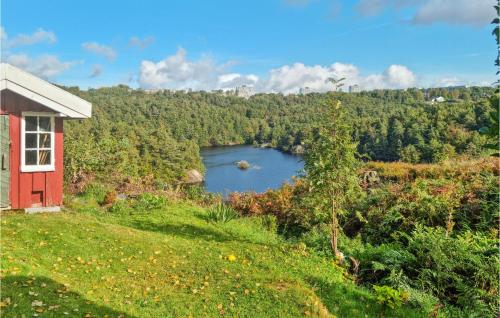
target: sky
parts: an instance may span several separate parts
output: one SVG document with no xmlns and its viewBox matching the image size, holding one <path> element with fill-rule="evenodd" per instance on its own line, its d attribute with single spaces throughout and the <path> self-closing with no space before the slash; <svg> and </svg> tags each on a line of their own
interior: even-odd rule
<svg viewBox="0 0 500 318">
<path fill-rule="evenodd" d="M 363 89 L 422 87 L 438 87 L 454 85 L 489 85 L 496 80 L 493 62 L 496 56 L 496 44 L 491 34 L 495 0 L 260 0 L 245 1 L 213 0 L 152 1 L 39 0 L 2 0 L 1 5 L 1 60 L 56 83 L 85 89 L 124 84 L 135 88 L 154 89 L 158 88 L 203 90 L 230 89 L 242 85 L 252 86 L 256 92 L 296 93 L 301 87 L 308 87 L 317 92 L 331 89 L 328 78 L 345 78 L 346 86 L 357 84 Z"/>
</svg>

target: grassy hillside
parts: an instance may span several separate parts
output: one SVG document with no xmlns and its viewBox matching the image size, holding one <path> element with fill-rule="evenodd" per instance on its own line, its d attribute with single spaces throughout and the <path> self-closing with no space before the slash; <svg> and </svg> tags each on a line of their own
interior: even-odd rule
<svg viewBox="0 0 500 318">
<path fill-rule="evenodd" d="M 316 255 L 302 246 L 282 242 L 278 236 L 266 230 L 261 218 L 240 218 L 224 224 L 215 224 L 206 220 L 207 213 L 204 209 L 187 204 L 167 203 L 157 206 L 108 212 L 81 199 L 73 201 L 68 211 L 56 214 L 24 215 L 3 215 L 1 245 L 2 317 L 62 317 L 266 317 L 297 317 L 301 316 L 340 317 L 426 317 L 428 315 L 408 307 L 393 310 L 379 305 L 370 291 L 358 287 L 347 278 L 342 269 L 332 264 L 331 259 Z"/>
</svg>

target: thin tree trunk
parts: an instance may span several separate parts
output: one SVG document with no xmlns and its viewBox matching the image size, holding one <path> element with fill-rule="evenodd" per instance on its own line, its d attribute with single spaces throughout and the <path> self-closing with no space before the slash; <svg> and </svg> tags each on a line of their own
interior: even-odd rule
<svg viewBox="0 0 500 318">
<path fill-rule="evenodd" d="M 452 231 L 455 223 L 454 224 L 453 217 L 453 211 L 454 210 L 450 209 L 446 223 L 446 230 L 445 235 L 447 238 Z"/>
<path fill-rule="evenodd" d="M 334 197 L 332 195 L 332 209 L 331 214 L 332 212 L 331 218 L 332 216 L 331 225 L 331 246 L 334 257 L 338 260 L 340 260 L 340 253 L 338 249 L 338 236 L 339 232 L 338 223 L 337 213 L 335 201 Z"/>
</svg>

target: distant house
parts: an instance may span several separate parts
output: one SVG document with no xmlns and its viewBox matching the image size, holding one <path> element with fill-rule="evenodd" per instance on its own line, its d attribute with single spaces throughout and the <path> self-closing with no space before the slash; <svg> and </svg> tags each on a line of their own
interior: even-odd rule
<svg viewBox="0 0 500 318">
<path fill-rule="evenodd" d="M 303 87 L 299 89 L 299 94 L 302 95 L 306 95 L 313 92 L 313 90 L 309 87 Z"/>
<path fill-rule="evenodd" d="M 349 93 L 357 93 L 361 92 L 361 89 L 359 85 L 356 84 L 354 85 L 349 86 Z"/>
<path fill-rule="evenodd" d="M 239 97 L 242 97 L 247 99 L 254 94 L 254 92 L 253 87 L 245 85 L 243 85 L 235 88 L 235 95 Z"/>
<path fill-rule="evenodd" d="M 76 96 L 41 79 L 8 64 L 0 64 L 0 154 L 1 158 L 0 175 L 0 209 L 24 209 L 28 212 L 34 212 L 44 210 L 58 210 L 62 202 L 63 184 L 63 119 L 81 119 L 91 117 L 91 104 Z"/>
<path fill-rule="evenodd" d="M 432 98 L 431 101 L 433 103 L 439 103 L 444 102 L 447 100 L 444 97 L 440 96 L 438 97 Z"/>
</svg>

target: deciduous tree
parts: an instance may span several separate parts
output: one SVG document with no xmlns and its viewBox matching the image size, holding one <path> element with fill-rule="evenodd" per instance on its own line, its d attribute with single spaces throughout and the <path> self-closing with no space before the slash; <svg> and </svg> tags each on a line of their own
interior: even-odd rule
<svg viewBox="0 0 500 318">
<path fill-rule="evenodd" d="M 360 190 L 356 170 L 359 164 L 356 155 L 356 146 L 351 137 L 351 129 L 346 118 L 345 112 L 339 101 L 332 100 L 324 115 L 324 120 L 315 131 L 312 139 L 308 143 L 308 148 L 305 158 L 305 167 L 306 177 L 310 184 L 313 200 L 318 208 L 327 209 L 331 214 L 330 224 L 331 246 L 334 255 L 339 261 L 343 258 L 338 246 L 338 241 L 340 229 L 339 224 L 339 216 L 345 213 L 346 203 Z"/>
</svg>

